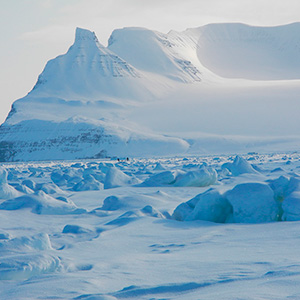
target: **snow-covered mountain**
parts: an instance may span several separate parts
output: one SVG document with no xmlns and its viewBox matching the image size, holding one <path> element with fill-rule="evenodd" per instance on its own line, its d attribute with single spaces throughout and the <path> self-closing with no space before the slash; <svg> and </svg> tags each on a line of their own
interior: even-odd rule
<svg viewBox="0 0 300 300">
<path fill-rule="evenodd" d="M 197 58 L 196 43 L 183 38 L 185 37 L 179 33 L 172 32 L 168 34 L 164 34 L 146 29 L 142 28 L 125 28 L 123 29 L 115 30 L 110 37 L 108 48 L 137 68 L 141 70 L 158 74 L 163 75 L 171 79 L 188 83 L 197 81 L 201 81 L 202 74 L 201 71 L 201 67 Z"/>
<path fill-rule="evenodd" d="M 293 102 L 298 90 L 296 80 L 292 86 L 281 81 L 279 85 L 265 80 L 278 79 L 300 79 L 300 40 L 298 36 L 300 25 L 296 24 L 271 28 L 253 27 L 241 24 L 212 24 L 182 32 L 171 31 L 165 34 L 142 28 L 126 28 L 113 31 L 107 47 L 100 44 L 95 34 L 88 30 L 77 28 L 74 43 L 65 54 L 49 61 L 40 75 L 34 88 L 23 98 L 15 101 L 5 122 L 0 128 L 0 161 L 94 158 L 106 156 L 136 156 L 184 154 L 189 148 L 193 153 L 210 151 L 211 147 L 205 148 L 206 137 L 199 140 L 175 138 L 175 132 L 184 131 L 187 124 L 195 124 L 188 131 L 198 132 L 205 131 L 202 124 L 198 125 L 198 120 L 209 118 L 215 127 L 223 129 L 219 133 L 226 133 L 226 125 L 218 113 L 206 114 L 207 105 L 211 105 L 213 113 L 220 107 L 223 115 L 227 109 L 222 108 L 229 97 L 243 98 L 244 93 L 248 98 L 252 92 L 258 102 L 283 94 L 278 102 L 283 103 L 284 97 L 291 93 Z M 163 118 L 167 124 L 175 124 L 173 132 L 160 126 Z M 213 144 L 213 150 L 224 144 L 224 137 L 219 137 Z M 257 119 L 257 123 L 263 128 L 266 114 L 259 109 L 263 120 Z M 237 142 L 230 142 L 225 144 L 231 149 Z M 295 111 L 294 104 L 289 106 L 291 113 Z M 270 93 L 265 90 L 275 87 L 274 92 Z M 153 132 L 169 132 L 167 136 Z M 236 89 L 242 85 L 246 92 Z M 217 105 L 212 101 L 213 97 L 217 98 Z M 283 86 L 279 94 L 277 86 Z M 289 110 L 286 119 L 291 119 Z M 247 123 L 247 117 L 240 117 Z M 256 84 L 248 79 L 255 79 Z M 163 117 L 161 110 L 164 106 Z M 198 116 L 194 121 L 193 115 Z"/>
<path fill-rule="evenodd" d="M 77 28 L 76 32 L 75 41 L 66 54 L 58 56 L 47 63 L 44 70 L 38 78 L 37 83 L 29 94 L 23 98 L 15 101 L 5 122 L 0 129 L 1 161 L 91 158 L 95 158 L 111 156 L 122 156 L 165 155 L 185 152 L 189 147 L 188 143 L 181 139 L 158 135 L 129 122 L 124 117 L 127 111 L 145 101 L 153 99 L 169 85 L 171 81 L 165 74 L 158 72 L 156 77 L 152 72 L 136 68 L 108 48 L 100 44 L 95 34 L 88 30 Z M 179 63 L 177 75 L 181 72 L 183 78 L 189 78 L 190 82 L 197 79 L 189 75 L 190 71 L 183 66 L 181 71 Z M 175 60 L 174 56 L 169 55 L 169 60 Z M 174 71 L 170 68 L 169 75 Z"/>
</svg>

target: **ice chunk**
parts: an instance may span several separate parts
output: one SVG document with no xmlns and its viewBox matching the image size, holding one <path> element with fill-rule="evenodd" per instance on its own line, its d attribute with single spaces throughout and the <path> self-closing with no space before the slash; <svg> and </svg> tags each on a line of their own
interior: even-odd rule
<svg viewBox="0 0 300 300">
<path fill-rule="evenodd" d="M 192 213 L 192 212 L 194 208 L 187 203 L 189 202 L 184 202 L 177 206 L 172 215 L 172 218 L 178 221 L 184 221 L 187 216 Z"/>
<path fill-rule="evenodd" d="M 154 217 L 157 218 L 165 218 L 165 216 L 160 212 L 156 209 L 149 205 L 146 206 L 142 209 L 141 210 L 142 213 L 148 216 Z"/>
<path fill-rule="evenodd" d="M 284 221 L 296 221 L 300 220 L 300 179 L 293 176 L 290 180 L 288 188 L 286 190 L 282 205 L 283 212 L 282 219 Z"/>
<path fill-rule="evenodd" d="M 110 167 L 106 174 L 104 185 L 104 189 L 108 189 L 113 188 L 140 183 L 140 182 L 136 177 L 132 176 L 132 177 L 127 175 L 123 172 L 115 167 Z"/>
<path fill-rule="evenodd" d="M 22 251 L 22 252 L 31 250 L 40 250 L 38 251 L 47 250 L 51 250 L 52 248 L 49 237 L 46 233 L 41 233 L 36 235 L 29 237 L 24 236 L 11 239 L 7 239 L 0 242 L 0 253 L 5 253 L 5 252 L 9 253 L 13 252 Z"/>
<path fill-rule="evenodd" d="M 243 158 L 239 156 L 236 156 L 233 162 L 234 163 L 229 163 L 229 162 L 222 165 L 223 170 L 225 168 L 229 170 L 232 174 L 232 175 L 237 176 L 241 174 L 248 173 L 253 173 L 258 174 L 258 172 Z"/>
<path fill-rule="evenodd" d="M 158 162 L 154 168 L 153 171 L 162 171 L 166 170 L 164 166 L 159 162 Z"/>
<path fill-rule="evenodd" d="M 274 192 L 274 194 L 275 200 L 281 203 L 284 199 L 286 197 L 290 182 L 289 178 L 285 176 L 280 176 L 280 177 L 274 180 L 269 180 L 269 185 L 272 189 Z"/>
<path fill-rule="evenodd" d="M 75 299 L 92 300 L 117 300 L 117 298 L 113 297 L 113 296 L 97 294 L 92 294 L 94 295 L 83 295 Z"/>
<path fill-rule="evenodd" d="M 276 221 L 278 220 L 279 212 L 279 208 L 274 198 L 274 193 L 270 187 L 266 184 L 262 183 L 244 183 L 236 185 L 233 189 L 226 192 L 225 196 L 233 207 L 233 221 L 237 223 L 256 223 Z"/>
<path fill-rule="evenodd" d="M 34 191 L 36 190 L 36 183 L 33 181 L 29 179 L 24 180 L 22 181 L 22 185 L 23 185 L 29 188 Z"/>
<path fill-rule="evenodd" d="M 165 171 L 151 176 L 142 183 L 143 186 L 165 186 L 169 185 L 174 184 L 176 177 L 176 173 L 173 171 Z"/>
<path fill-rule="evenodd" d="M 112 211 L 120 209 L 123 205 L 119 198 L 115 196 L 110 196 L 106 198 L 105 197 L 102 208 L 101 209 L 105 210 Z"/>
<path fill-rule="evenodd" d="M 38 214 L 60 215 L 69 214 L 79 214 L 87 212 L 85 209 L 80 209 L 76 207 L 74 203 L 71 202 L 67 203 L 56 199 L 46 194 L 42 191 L 39 191 L 33 194 L 23 196 L 8 200 L 0 204 L 0 210 L 15 210 L 27 208 L 32 208 L 32 212 Z"/>
<path fill-rule="evenodd" d="M 214 222 L 219 223 L 224 223 L 228 220 L 231 215 L 233 210 L 231 205 L 226 198 L 224 198 L 217 190 L 211 189 L 202 194 L 198 195 L 194 198 L 194 202 L 196 202 L 195 208 L 191 213 L 187 215 L 185 219 L 186 221 L 195 220 L 201 220 Z"/>
<path fill-rule="evenodd" d="M 214 168 L 203 166 L 198 170 L 192 171 L 190 171 L 184 174 L 180 175 L 176 178 L 175 186 L 186 186 L 203 187 L 211 185 L 216 183 L 217 181 L 217 173 Z"/>
<path fill-rule="evenodd" d="M 36 190 L 40 190 L 46 193 L 47 194 L 64 194 L 64 190 L 63 192 L 56 184 L 52 183 L 41 183 L 36 185 Z"/>
<path fill-rule="evenodd" d="M 6 232 L 2 230 L 0 230 L 0 240 L 5 240 L 10 239 L 10 237 L 9 233 Z"/>
<path fill-rule="evenodd" d="M 283 221 L 299 221 L 300 219 L 300 192 L 299 190 L 293 192 L 285 198 L 282 204 L 283 213 L 282 218 Z"/>
<path fill-rule="evenodd" d="M 85 175 L 84 179 L 73 186 L 72 190 L 77 191 L 82 191 L 95 190 L 99 190 L 103 189 L 103 184 L 95 179 L 92 175 Z"/>
<path fill-rule="evenodd" d="M 18 191 L 12 186 L 7 183 L 7 174 L 8 176 L 7 170 L 1 167 L 0 168 L 0 199 L 8 199 L 20 196 L 22 194 Z"/>
<path fill-rule="evenodd" d="M 172 218 L 180 221 L 184 221 L 201 220 L 214 222 L 221 223 L 225 223 L 230 217 L 232 213 L 232 207 L 228 200 L 221 195 L 216 189 L 210 189 L 203 193 L 198 195 L 192 199 L 185 203 L 180 204 L 173 213 Z"/>
<path fill-rule="evenodd" d="M 19 255 L 0 258 L 0 280 L 25 280 L 35 276 L 38 276 L 42 274 L 53 272 L 60 268 L 60 262 L 59 258 L 45 254 L 27 254 L 23 255 Z"/>
<path fill-rule="evenodd" d="M 18 191 L 25 194 L 30 194 L 34 193 L 34 191 L 25 185 L 19 183 L 15 183 L 11 185 Z"/>
<path fill-rule="evenodd" d="M 83 226 L 75 225 L 66 225 L 63 229 L 62 233 L 80 234 L 91 233 L 92 231 L 90 229 L 82 227 Z"/>
</svg>

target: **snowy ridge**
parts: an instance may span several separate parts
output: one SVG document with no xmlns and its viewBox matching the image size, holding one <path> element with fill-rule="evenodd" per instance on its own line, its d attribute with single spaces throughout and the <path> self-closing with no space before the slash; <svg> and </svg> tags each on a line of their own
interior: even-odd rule
<svg viewBox="0 0 300 300">
<path fill-rule="evenodd" d="M 47 92 L 54 96 L 56 90 L 57 96 L 66 96 L 66 91 L 74 95 L 89 95 L 93 93 L 105 94 L 112 91 L 104 87 L 110 82 L 115 84 L 119 83 L 125 85 L 127 81 L 120 83 L 114 79 L 142 77 L 137 70 L 136 70 L 126 62 L 99 43 L 97 38 L 94 33 L 84 29 L 77 28 L 76 31 L 75 41 L 66 54 L 49 61 L 39 78 L 33 90 L 33 95 L 37 92 L 44 94 Z M 111 84 L 109 87 L 112 88 Z"/>
<path fill-rule="evenodd" d="M 172 79 L 188 83 L 189 82 L 201 81 L 202 73 L 191 61 L 189 55 L 183 55 L 178 48 L 183 47 L 190 50 L 191 46 L 187 42 L 182 40 L 180 34 L 164 34 L 146 29 L 140 28 L 126 28 L 116 30 L 113 32 L 109 40 L 108 48 L 110 49 L 124 59 L 137 68 L 149 72 L 157 73 Z"/>
</svg>

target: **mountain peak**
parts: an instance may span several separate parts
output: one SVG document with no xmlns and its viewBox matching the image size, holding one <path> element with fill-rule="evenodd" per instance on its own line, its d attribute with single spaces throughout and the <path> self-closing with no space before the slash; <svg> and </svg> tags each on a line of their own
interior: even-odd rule
<svg viewBox="0 0 300 300">
<path fill-rule="evenodd" d="M 84 41 L 93 41 L 98 42 L 98 40 L 94 32 L 93 32 L 89 30 L 77 27 L 76 30 L 75 38 L 75 42 Z"/>
</svg>

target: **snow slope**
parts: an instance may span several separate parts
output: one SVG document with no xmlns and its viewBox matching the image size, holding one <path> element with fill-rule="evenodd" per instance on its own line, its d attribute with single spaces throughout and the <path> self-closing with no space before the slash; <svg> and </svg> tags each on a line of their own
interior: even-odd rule
<svg viewBox="0 0 300 300">
<path fill-rule="evenodd" d="M 235 23 L 233 24 L 211 24 L 195 29 L 188 29 L 185 34 L 198 37 L 198 45 L 197 50 L 199 59 L 203 65 L 215 73 L 223 77 L 232 78 L 242 78 L 256 80 L 279 80 L 300 79 L 300 40 L 299 35 L 300 27 L 300 23 L 296 23 L 282 26 L 272 27 L 258 27 Z"/>
<path fill-rule="evenodd" d="M 109 39 L 108 48 L 137 68 L 144 71 L 155 73 L 166 76 L 171 79 L 188 83 L 197 81 L 201 81 L 202 74 L 200 68 L 196 68 L 199 62 L 195 66 L 191 61 L 191 57 L 196 53 L 194 45 L 181 39 L 180 34 L 164 34 L 151 30 L 140 28 L 123 28 L 114 31 Z M 180 51 L 180 48 L 185 48 L 184 51 Z"/>
</svg>

